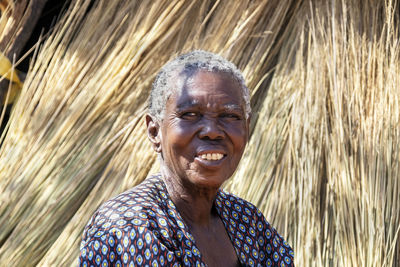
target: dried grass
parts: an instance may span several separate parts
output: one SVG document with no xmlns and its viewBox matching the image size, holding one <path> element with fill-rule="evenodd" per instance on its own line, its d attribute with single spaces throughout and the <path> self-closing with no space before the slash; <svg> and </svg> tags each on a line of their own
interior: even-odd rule
<svg viewBox="0 0 400 267">
<path fill-rule="evenodd" d="M 174 54 L 196 48 L 220 52 L 246 70 L 250 84 L 257 84 L 273 64 L 267 60 L 277 56 L 276 43 L 280 43 L 278 32 L 288 21 L 288 11 L 298 6 L 292 1 L 282 8 L 276 1 L 237 2 L 233 5 L 225 1 L 97 1 L 91 8 L 88 1 L 75 1 L 37 54 L 26 79 L 20 98 L 11 115 L 8 133 L 4 136 L 0 154 L 0 261 L 2 266 L 13 265 L 70 265 L 76 262 L 81 232 L 89 217 L 101 202 L 141 181 L 153 166 L 155 156 L 146 140 L 143 117 L 150 84 L 156 71 Z M 280 13 L 271 12 L 277 7 Z"/>
<path fill-rule="evenodd" d="M 396 1 L 294 1 L 193 1 L 98 1 L 90 8 L 89 1 L 76 0 L 38 52 L 28 74 L 19 100 L 14 107 L 0 153 L 0 266 L 23 265 L 62 266 L 75 265 L 82 228 L 100 203 L 138 183 L 158 167 L 146 138 L 143 115 L 151 81 L 160 67 L 177 53 L 197 48 L 218 52 L 235 62 L 244 73 L 252 92 L 253 118 L 251 139 L 238 171 L 226 187 L 256 204 L 294 247 L 297 266 L 396 266 L 400 261 L 399 235 L 400 215 L 399 175 L 400 71 L 398 34 L 399 6 Z"/>
<path fill-rule="evenodd" d="M 272 81 L 270 91 L 260 111 L 265 119 L 257 121 L 253 135 L 241 165 L 234 178 L 227 187 L 258 205 L 285 236 L 289 236 L 295 249 L 297 264 L 301 266 L 400 266 L 399 244 L 400 216 L 400 164 L 399 160 L 400 136 L 400 79 L 399 14 L 397 1 L 364 2 L 358 1 L 329 1 L 326 5 L 315 2 L 308 2 L 298 14 L 298 27 L 285 42 Z"/>
</svg>

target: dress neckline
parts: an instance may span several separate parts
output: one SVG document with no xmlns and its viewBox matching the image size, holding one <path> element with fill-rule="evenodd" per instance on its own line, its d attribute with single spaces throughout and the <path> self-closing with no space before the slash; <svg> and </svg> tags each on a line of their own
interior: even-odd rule
<svg viewBox="0 0 400 267">
<path fill-rule="evenodd" d="M 235 251 L 238 261 L 242 264 L 240 256 L 239 256 L 241 251 L 240 247 L 237 247 L 234 241 L 234 237 L 228 229 L 229 225 L 229 220 L 228 216 L 224 216 L 223 198 L 226 194 L 223 189 L 219 188 L 214 199 L 213 206 L 217 212 L 217 213 L 223 224 L 226 232 Z M 204 260 L 201 252 L 196 245 L 196 241 L 191 233 L 187 224 L 178 210 L 175 204 L 172 200 L 167 189 L 161 173 L 155 175 L 162 188 L 158 188 L 163 191 L 167 198 L 170 202 L 169 205 L 173 208 L 177 215 L 178 222 L 180 221 L 184 224 L 180 226 L 184 231 L 184 234 L 193 244 L 199 250 L 199 257 L 202 263 L 207 266 Z M 182 242 L 186 245 L 185 249 L 190 249 L 190 246 L 184 242 Z M 179 226 L 179 222 L 178 225 Z"/>
</svg>

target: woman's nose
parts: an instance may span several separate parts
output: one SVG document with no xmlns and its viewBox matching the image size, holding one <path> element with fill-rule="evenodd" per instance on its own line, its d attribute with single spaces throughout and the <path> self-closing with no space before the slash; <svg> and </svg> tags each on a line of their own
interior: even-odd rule
<svg viewBox="0 0 400 267">
<path fill-rule="evenodd" d="M 224 132 L 221 128 L 216 118 L 203 118 L 202 121 L 202 126 L 199 133 L 199 138 L 203 139 L 207 139 L 214 140 L 223 139 L 225 136 Z"/>
</svg>

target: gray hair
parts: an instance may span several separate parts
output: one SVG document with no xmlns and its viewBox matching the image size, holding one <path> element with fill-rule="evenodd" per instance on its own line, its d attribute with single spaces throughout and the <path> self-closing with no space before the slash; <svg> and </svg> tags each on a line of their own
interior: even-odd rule
<svg viewBox="0 0 400 267">
<path fill-rule="evenodd" d="M 243 99 L 245 103 L 246 120 L 250 115 L 251 109 L 249 91 L 246 85 L 242 74 L 234 64 L 219 55 L 209 52 L 200 50 L 196 50 L 191 52 L 181 55 L 164 65 L 154 80 L 150 96 L 149 105 L 148 109 L 150 114 L 160 121 L 162 121 L 167 100 L 171 95 L 173 91 L 170 85 L 171 78 L 176 77 L 178 73 L 193 73 L 193 71 L 202 70 L 212 72 L 221 72 L 230 74 L 240 84 L 242 91 Z"/>
</svg>

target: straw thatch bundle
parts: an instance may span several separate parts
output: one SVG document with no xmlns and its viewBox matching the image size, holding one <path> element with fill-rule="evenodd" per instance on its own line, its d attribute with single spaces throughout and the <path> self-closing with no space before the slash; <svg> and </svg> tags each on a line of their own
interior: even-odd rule
<svg viewBox="0 0 400 267">
<path fill-rule="evenodd" d="M 298 13 L 297 28 L 285 42 L 269 92 L 260 111 L 265 116 L 263 120 L 258 120 L 245 157 L 235 177 L 228 187 L 261 207 L 269 217 L 292 238 L 296 254 L 296 262 L 302 266 L 400 266 L 399 246 L 400 214 L 400 164 L 399 160 L 400 136 L 400 59 L 398 2 L 330 1 L 329 4 L 310 2 Z"/>
<path fill-rule="evenodd" d="M 392 266 L 400 260 L 399 244 L 400 206 L 399 185 L 399 87 L 398 3 L 392 1 L 366 2 L 359 8 L 361 1 L 280 1 L 276 0 L 242 1 L 95 1 L 75 0 L 38 52 L 31 66 L 19 99 L 12 112 L 0 152 L 0 265 L 70 265 L 75 263 L 82 229 L 97 206 L 105 200 L 136 184 L 157 168 L 155 157 L 146 141 L 143 115 L 151 81 L 159 68 L 176 53 L 196 48 L 218 52 L 236 63 L 243 72 L 253 93 L 253 131 L 247 151 L 235 177 L 225 186 L 258 205 L 269 219 L 295 248 L 297 266 Z"/>
<path fill-rule="evenodd" d="M 81 231 L 90 215 L 101 202 L 141 181 L 148 174 L 155 157 L 146 141 L 142 117 L 150 83 L 156 71 L 175 53 L 195 48 L 201 48 L 216 51 L 226 55 L 247 71 L 250 84 L 257 84 L 272 65 L 269 59 L 277 56 L 276 42 L 281 35 L 272 29 L 279 29 L 290 21 L 289 11 L 297 7 L 295 3 L 280 7 L 277 1 L 239 2 L 234 5 L 227 2 L 199 1 L 98 1 L 91 6 L 89 1 L 75 1 L 37 54 L 26 79 L 18 104 L 14 107 L 0 153 L 0 186 L 1 190 L 0 221 L 0 261 L 2 265 L 33 265 L 39 263 L 43 265 L 65 265 L 75 263 Z M 265 12 L 267 6 L 278 7 L 279 13 Z"/>
<path fill-rule="evenodd" d="M 12 60 L 14 57 L 19 58 L 27 41 L 28 41 L 42 10 L 48 0 L 0 0 L 0 51 Z"/>
</svg>

